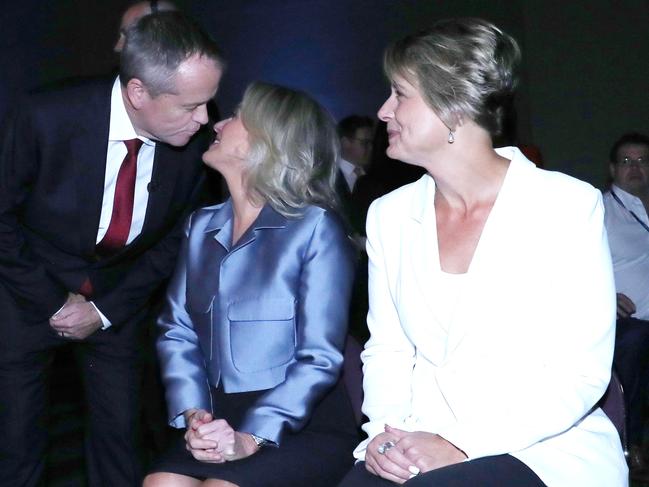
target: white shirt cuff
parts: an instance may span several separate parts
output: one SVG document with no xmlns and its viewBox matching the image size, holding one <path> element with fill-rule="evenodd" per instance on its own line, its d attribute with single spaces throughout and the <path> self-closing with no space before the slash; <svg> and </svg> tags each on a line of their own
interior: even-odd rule
<svg viewBox="0 0 649 487">
<path fill-rule="evenodd" d="M 112 324 L 106 317 L 97 307 L 94 303 L 93 301 L 89 301 L 93 306 L 99 315 L 102 322 L 102 327 L 100 329 L 105 330 L 112 326 Z"/>
</svg>

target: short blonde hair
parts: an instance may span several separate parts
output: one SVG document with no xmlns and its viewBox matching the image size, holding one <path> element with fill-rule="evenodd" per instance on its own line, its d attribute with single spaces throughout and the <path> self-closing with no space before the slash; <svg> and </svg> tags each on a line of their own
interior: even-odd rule
<svg viewBox="0 0 649 487">
<path fill-rule="evenodd" d="M 389 46 L 384 55 L 384 67 L 387 77 L 393 80 L 395 75 L 401 76 L 418 87 L 424 99 L 430 107 L 450 129 L 454 129 L 464 117 L 474 121 L 495 136 L 501 134 L 504 107 L 511 97 L 516 83 L 515 71 L 520 60 L 520 50 L 515 40 L 494 25 L 484 20 L 475 18 L 440 20 L 428 30 L 406 37 Z"/>
<path fill-rule="evenodd" d="M 250 148 L 248 158 L 247 186 L 252 197 L 267 202 L 277 211 L 286 216 L 298 216 L 306 205 L 314 205 L 334 209 L 338 207 L 335 189 L 336 163 L 339 156 L 339 144 L 335 124 L 330 114 L 305 93 L 287 88 L 254 81 L 246 90 L 239 108 L 239 116 L 249 135 Z"/>
</svg>

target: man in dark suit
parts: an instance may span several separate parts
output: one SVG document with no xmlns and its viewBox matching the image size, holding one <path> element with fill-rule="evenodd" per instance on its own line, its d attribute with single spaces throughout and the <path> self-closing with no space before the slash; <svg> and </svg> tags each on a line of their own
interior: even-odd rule
<svg viewBox="0 0 649 487">
<path fill-rule="evenodd" d="M 368 172 L 373 142 L 374 121 L 370 117 L 357 115 L 351 115 L 339 121 L 337 127 L 341 148 L 341 158 L 338 162 L 339 169 L 338 180 L 338 191 L 345 207 L 346 215 L 356 234 L 364 236 L 365 232 L 365 214 L 368 208 L 362 208 L 358 201 L 352 197 L 357 188 L 357 184 Z"/>
<path fill-rule="evenodd" d="M 47 442 L 47 375 L 55 349 L 71 341 L 82 372 L 87 405 L 86 460 L 90 485 L 128 486 L 141 484 L 141 474 L 136 445 L 139 404 L 139 325 L 150 305 L 150 298 L 171 273 L 182 236 L 182 221 L 196 203 L 203 177 L 200 156 L 206 146 L 195 134 L 208 120 L 206 103 L 215 95 L 224 65 L 215 43 L 192 22 L 177 12 L 163 12 L 142 18 L 128 30 L 117 79 L 77 82 L 31 95 L 20 106 L 3 131 L 0 141 L 0 398 L 0 485 L 31 486 L 41 482 Z"/>
<path fill-rule="evenodd" d="M 370 117 L 357 115 L 349 115 L 338 122 L 337 129 L 341 147 L 341 157 L 338 161 L 338 176 L 336 186 L 337 192 L 341 202 L 341 207 L 348 225 L 348 230 L 355 244 L 359 254 L 359 258 L 356 270 L 349 315 L 349 329 L 351 334 L 361 341 L 365 341 L 369 335 L 367 330 L 366 319 L 368 308 L 367 279 L 367 255 L 365 251 L 365 220 L 370 201 L 365 204 L 365 191 L 358 192 L 369 168 L 370 159 L 373 143 L 373 134 L 374 122 Z"/>
</svg>

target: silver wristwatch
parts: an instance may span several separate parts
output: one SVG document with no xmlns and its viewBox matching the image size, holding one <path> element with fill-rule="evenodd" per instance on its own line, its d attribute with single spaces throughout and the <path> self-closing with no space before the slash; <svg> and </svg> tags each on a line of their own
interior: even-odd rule
<svg viewBox="0 0 649 487">
<path fill-rule="evenodd" d="M 260 448 L 270 443 L 269 440 L 262 438 L 251 433 L 250 434 L 252 438 L 255 442 L 258 448 Z"/>
</svg>

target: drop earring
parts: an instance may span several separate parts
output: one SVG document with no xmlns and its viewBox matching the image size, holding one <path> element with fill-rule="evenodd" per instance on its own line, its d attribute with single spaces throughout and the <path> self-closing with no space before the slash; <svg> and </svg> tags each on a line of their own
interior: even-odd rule
<svg viewBox="0 0 649 487">
<path fill-rule="evenodd" d="M 455 140 L 454 136 L 454 132 L 451 130 L 449 130 L 448 141 L 449 144 L 453 144 Z"/>
</svg>

